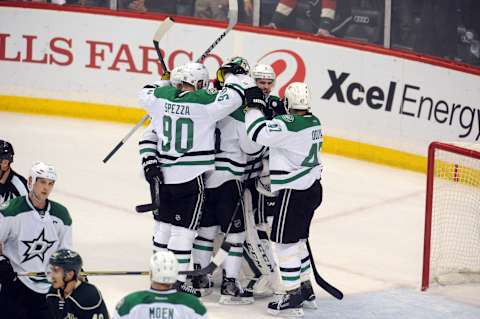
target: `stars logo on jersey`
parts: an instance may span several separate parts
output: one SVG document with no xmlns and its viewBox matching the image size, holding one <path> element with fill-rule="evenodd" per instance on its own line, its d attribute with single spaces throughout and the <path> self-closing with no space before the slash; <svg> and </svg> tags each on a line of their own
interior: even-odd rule
<svg viewBox="0 0 480 319">
<path fill-rule="evenodd" d="M 292 115 L 282 115 L 282 119 L 286 122 L 291 123 L 294 121 L 294 116 Z"/>
<path fill-rule="evenodd" d="M 28 247 L 23 255 L 24 259 L 20 262 L 23 263 L 37 257 L 43 262 L 45 258 L 45 254 L 48 250 L 50 248 L 55 244 L 55 240 L 53 241 L 48 241 L 45 237 L 45 229 L 42 229 L 42 231 L 37 238 L 30 241 L 21 241 Z"/>
</svg>

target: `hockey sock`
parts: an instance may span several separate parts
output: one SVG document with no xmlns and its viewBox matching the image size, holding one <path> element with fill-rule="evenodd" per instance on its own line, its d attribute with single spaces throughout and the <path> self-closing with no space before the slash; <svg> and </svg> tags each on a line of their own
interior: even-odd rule
<svg viewBox="0 0 480 319">
<path fill-rule="evenodd" d="M 238 279 L 240 271 L 243 254 L 243 243 L 245 240 L 246 235 L 244 231 L 240 233 L 230 234 L 227 235 L 226 241 L 232 245 L 230 248 L 228 255 L 225 260 L 223 267 L 225 271 L 226 277 L 230 278 L 234 278 Z"/>
<path fill-rule="evenodd" d="M 275 248 L 279 261 L 280 273 L 283 285 L 286 291 L 289 291 L 298 288 L 300 285 L 300 278 L 301 260 L 299 256 L 299 249 L 301 244 L 302 243 L 298 242 L 293 244 L 282 244 L 276 243 Z"/>
<path fill-rule="evenodd" d="M 310 256 L 307 248 L 305 240 L 301 240 L 300 254 L 301 260 L 301 271 L 300 275 L 301 279 L 301 282 L 304 282 L 310 280 L 311 266 L 310 260 Z"/>
<path fill-rule="evenodd" d="M 155 221 L 154 227 L 153 244 L 153 248 L 154 252 L 162 251 L 167 250 L 167 248 L 168 242 L 170 237 L 171 225 L 163 222 L 157 221 Z"/>
<path fill-rule="evenodd" d="M 172 225 L 171 230 L 171 235 L 168 244 L 168 250 L 172 251 L 177 259 L 179 266 L 179 271 L 185 271 L 189 269 L 191 254 L 192 247 L 196 232 L 192 230 L 182 227 Z M 177 280 L 184 282 L 186 281 L 186 275 L 179 275 Z"/>
<path fill-rule="evenodd" d="M 219 228 L 218 226 L 213 226 L 209 227 L 202 227 L 198 230 L 198 234 L 194 241 L 192 253 L 193 259 L 194 264 L 199 264 L 202 268 L 206 267 L 209 263 L 211 259 L 213 253 L 214 239 L 218 232 Z"/>
</svg>

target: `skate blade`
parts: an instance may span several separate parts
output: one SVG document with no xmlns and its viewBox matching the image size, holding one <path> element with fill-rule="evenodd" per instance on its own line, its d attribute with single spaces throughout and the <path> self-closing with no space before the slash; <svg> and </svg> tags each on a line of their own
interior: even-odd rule
<svg viewBox="0 0 480 319">
<path fill-rule="evenodd" d="M 304 301 L 302 305 L 303 305 L 304 308 L 309 309 L 318 309 L 318 306 L 315 300 L 310 300 L 312 301 L 305 300 L 307 301 Z"/>
<path fill-rule="evenodd" d="M 196 290 L 200 292 L 200 296 L 203 297 L 210 296 L 208 295 L 212 294 L 213 290 L 212 288 L 206 288 L 208 289 L 200 288 L 202 289 L 198 289 Z"/>
<path fill-rule="evenodd" d="M 302 308 L 295 308 L 291 309 L 279 310 L 267 308 L 267 312 L 272 315 L 274 316 L 289 317 L 302 317 L 304 316 L 304 312 Z"/>
<path fill-rule="evenodd" d="M 236 297 L 228 295 L 221 295 L 219 301 L 220 304 L 227 305 L 244 305 L 251 304 L 254 302 L 254 298 L 252 297 Z"/>
</svg>

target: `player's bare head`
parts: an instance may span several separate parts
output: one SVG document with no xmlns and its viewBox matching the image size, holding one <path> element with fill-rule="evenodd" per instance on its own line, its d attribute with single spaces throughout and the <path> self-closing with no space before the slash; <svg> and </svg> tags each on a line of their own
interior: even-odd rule
<svg viewBox="0 0 480 319">
<path fill-rule="evenodd" d="M 38 200 L 43 201 L 47 199 L 50 194 L 57 179 L 57 175 L 54 167 L 50 165 L 46 164 L 42 162 L 36 162 L 31 168 L 29 177 L 28 182 L 28 188 Z"/>
<path fill-rule="evenodd" d="M 177 260 L 175 256 L 172 252 L 168 251 L 159 251 L 152 256 L 150 260 L 150 276 L 153 286 L 154 284 L 173 285 L 177 281 L 178 273 L 178 264 Z"/>
<path fill-rule="evenodd" d="M 79 277 L 83 262 L 82 259 L 78 253 L 69 249 L 61 249 L 54 253 L 53 253 L 49 260 L 49 266 L 48 277 L 51 282 L 53 287 L 57 289 L 60 288 L 64 288 L 69 282 L 76 281 Z"/>
<path fill-rule="evenodd" d="M 274 87 L 275 81 L 275 73 L 273 69 L 270 65 L 266 64 L 257 64 L 252 70 L 251 75 L 254 79 L 258 87 L 262 90 L 265 95 L 269 95 Z"/>
<path fill-rule="evenodd" d="M 208 71 L 204 65 L 199 63 L 190 62 L 184 65 L 177 67 L 172 70 L 171 77 L 171 82 L 174 86 L 183 91 L 195 91 L 200 89 L 204 89 L 208 87 L 209 79 L 209 75 Z"/>
<path fill-rule="evenodd" d="M 13 157 L 14 153 L 13 147 L 9 142 L 2 140 L 0 140 L 0 168 L 1 172 L 5 172 L 9 170 L 10 169 L 10 165 L 13 161 Z M 0 176 L 2 175 L 1 173 Z"/>
<path fill-rule="evenodd" d="M 294 82 L 289 84 L 285 92 L 285 104 L 289 113 L 305 113 L 310 112 L 310 104 L 311 96 L 309 87 L 305 83 L 301 82 Z"/>
</svg>

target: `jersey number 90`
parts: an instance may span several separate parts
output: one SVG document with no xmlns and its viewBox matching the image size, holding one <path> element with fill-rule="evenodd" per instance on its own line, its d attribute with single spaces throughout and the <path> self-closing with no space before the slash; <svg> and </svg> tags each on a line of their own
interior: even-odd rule
<svg viewBox="0 0 480 319">
<path fill-rule="evenodd" d="M 175 135 L 174 145 L 175 151 L 182 154 L 187 152 L 193 148 L 194 122 L 189 118 L 178 118 L 175 122 L 169 115 L 163 115 L 163 134 L 166 139 L 162 143 L 162 151 L 166 152 L 170 152 L 173 136 Z M 175 134 L 173 133 L 173 129 L 175 129 Z"/>
</svg>

